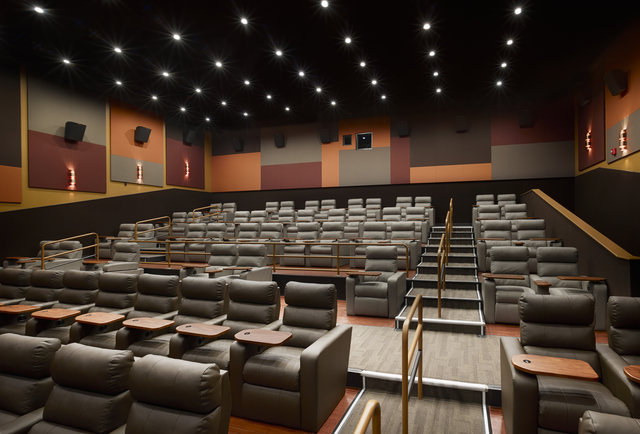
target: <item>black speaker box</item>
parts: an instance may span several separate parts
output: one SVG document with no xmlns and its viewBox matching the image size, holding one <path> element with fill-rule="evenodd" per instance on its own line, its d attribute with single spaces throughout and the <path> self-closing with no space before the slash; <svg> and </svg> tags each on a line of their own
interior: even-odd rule
<svg viewBox="0 0 640 434">
<path fill-rule="evenodd" d="M 232 141 L 233 148 L 235 152 L 242 152 L 244 147 L 244 142 L 243 138 L 239 137 L 234 137 Z"/>
<path fill-rule="evenodd" d="M 284 133 L 280 132 L 278 132 L 274 134 L 274 143 L 276 148 L 284 148 L 285 146 L 285 138 Z"/>
<path fill-rule="evenodd" d="M 183 142 L 188 145 L 190 145 L 194 143 L 197 139 L 197 134 L 196 130 L 192 129 L 188 129 L 183 132 Z"/>
<path fill-rule="evenodd" d="M 343 135 L 343 146 L 350 146 L 352 143 L 352 135 Z"/>
<path fill-rule="evenodd" d="M 613 96 L 618 95 L 627 90 L 627 72 L 617 69 L 607 72 L 605 75 L 605 83 L 608 88 L 610 92 Z"/>
<path fill-rule="evenodd" d="M 320 130 L 319 134 L 321 143 L 325 144 L 335 142 L 337 142 L 339 134 L 338 131 L 338 124 L 332 124 L 330 125 L 323 126 Z"/>
<path fill-rule="evenodd" d="M 520 128 L 530 128 L 534 126 L 534 118 L 533 111 L 529 109 L 524 109 L 519 111 L 519 124 Z"/>
<path fill-rule="evenodd" d="M 70 141 L 78 142 L 82 141 L 86 129 L 86 125 L 77 123 L 68 120 L 65 124 L 65 131 L 64 136 L 65 140 Z"/>
<path fill-rule="evenodd" d="M 467 116 L 460 115 L 462 116 L 456 116 L 455 123 L 455 129 L 456 133 L 464 133 L 468 132 L 469 128 L 469 120 Z"/>
<path fill-rule="evenodd" d="M 408 121 L 399 121 L 396 126 L 397 130 L 397 133 L 398 137 L 409 137 L 410 135 L 410 129 Z"/>
<path fill-rule="evenodd" d="M 151 131 L 151 129 L 143 126 L 137 126 L 135 130 L 134 136 L 134 140 L 137 142 L 144 143 L 148 142 Z"/>
</svg>

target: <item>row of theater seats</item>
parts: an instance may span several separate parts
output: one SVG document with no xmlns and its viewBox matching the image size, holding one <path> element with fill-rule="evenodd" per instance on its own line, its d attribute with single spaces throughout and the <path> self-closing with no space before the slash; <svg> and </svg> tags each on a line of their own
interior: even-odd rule
<svg viewBox="0 0 640 434">
<path fill-rule="evenodd" d="M 351 335 L 351 326 L 337 325 L 337 296 L 335 286 L 289 282 L 285 288 L 285 309 L 280 320 L 280 291 L 276 282 L 260 282 L 237 279 L 201 279 L 189 277 L 180 281 L 177 276 L 140 275 L 79 271 L 71 270 L 69 280 L 83 279 L 97 283 L 98 290 L 86 290 L 95 295 L 95 303 L 86 309 L 74 304 L 64 307 L 96 315 L 104 312 L 124 316 L 112 322 L 98 325 L 75 321 L 75 317 L 55 321 L 32 317 L 26 321 L 26 333 L 33 336 L 52 337 L 66 343 L 71 342 L 102 348 L 128 350 L 138 357 L 154 354 L 204 363 L 212 363 L 231 372 L 233 414 L 316 432 L 344 394 Z M 270 348 L 241 344 L 234 341 L 234 336 L 242 330 L 258 328 L 288 332 L 293 336 L 284 345 Z M 229 329 L 212 338 L 176 333 L 176 327 L 190 324 L 221 325 Z M 145 318 L 167 320 L 165 326 L 156 330 L 143 330 L 122 325 L 125 320 Z M 37 281 L 55 275 L 55 271 L 40 270 L 32 272 Z M 30 270 L 2 270 L 1 273 L 27 275 Z M 1 332 L 20 332 L 19 327 L 1 328 Z M 14 318 L 12 324 L 25 323 L 26 318 Z M 2 314 L 0 318 L 19 316 Z"/>
<path fill-rule="evenodd" d="M 594 298 L 584 295 L 562 295 L 554 297 L 532 294 L 523 294 L 518 300 L 518 309 L 520 325 L 520 337 L 502 337 L 500 348 L 502 408 L 507 433 L 629 433 L 640 432 L 640 421 L 631 419 L 640 417 L 640 386 L 627 377 L 624 372 L 626 365 L 640 365 L 640 298 L 611 296 L 606 304 L 608 322 L 607 326 L 608 344 L 596 344 L 594 332 Z M 512 364 L 512 359 L 523 354 L 582 360 L 590 365 L 598 376 L 597 381 L 544 375 L 534 375 L 520 371 Z"/>
<path fill-rule="evenodd" d="M 73 343 L 63 347 L 58 339 L 21 336 L 13 334 L 0 335 L 0 417 L 0 432 L 7 434 L 20 433 L 121 433 L 151 434 L 170 432 L 193 433 L 228 433 L 231 406 L 229 375 L 214 364 L 203 364 L 150 355 L 134 361 L 133 352 L 95 348 Z"/>
</svg>

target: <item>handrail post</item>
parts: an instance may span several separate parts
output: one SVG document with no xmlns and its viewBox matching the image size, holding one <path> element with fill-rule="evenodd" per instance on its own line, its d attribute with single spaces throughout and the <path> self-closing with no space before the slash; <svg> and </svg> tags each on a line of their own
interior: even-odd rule
<svg viewBox="0 0 640 434">
<path fill-rule="evenodd" d="M 340 275 L 340 243 L 337 244 L 336 257 L 337 255 L 336 265 L 337 275 Z"/>
<path fill-rule="evenodd" d="M 381 411 L 380 404 L 377 400 L 371 399 L 366 403 L 365 408 L 361 417 L 354 431 L 354 434 L 365 434 L 370 421 L 371 422 L 372 434 L 381 434 Z"/>
<path fill-rule="evenodd" d="M 272 245 L 272 261 L 273 259 L 272 266 L 272 271 L 275 272 L 276 272 L 276 245 L 274 242 Z"/>
<path fill-rule="evenodd" d="M 423 349 L 422 338 L 423 325 L 422 321 L 423 317 L 422 311 L 423 311 L 422 295 L 417 295 L 411 308 L 405 319 L 402 330 L 402 434 L 408 434 L 408 411 L 409 389 L 409 367 L 417 346 L 419 352 L 416 361 L 418 365 L 418 395 L 421 400 L 422 396 L 422 347 Z M 419 322 L 416 328 L 415 334 L 411 344 L 411 350 L 409 350 L 408 335 L 410 323 L 417 308 L 419 310 L 418 315 Z M 411 381 L 415 380 L 412 377 Z"/>
</svg>

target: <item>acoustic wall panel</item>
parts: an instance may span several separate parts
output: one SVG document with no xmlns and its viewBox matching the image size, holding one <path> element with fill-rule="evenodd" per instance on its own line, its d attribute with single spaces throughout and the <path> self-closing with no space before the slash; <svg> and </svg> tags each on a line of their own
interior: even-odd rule
<svg viewBox="0 0 640 434">
<path fill-rule="evenodd" d="M 518 179 L 563 177 L 574 176 L 574 141 L 559 141 L 557 142 L 535 143 L 497 146 L 492 146 L 491 150 L 492 156 L 492 179 L 496 180 L 503 179 Z"/>
<path fill-rule="evenodd" d="M 264 128 L 260 130 L 260 142 L 261 162 L 262 166 L 273 165 L 305 163 L 320 162 L 322 157 L 322 150 L 321 146 L 318 142 L 317 132 L 318 128 L 318 124 L 302 124 L 271 128 Z M 286 142 L 286 146 L 282 148 L 276 148 L 274 141 L 274 133 L 283 132 Z"/>
<path fill-rule="evenodd" d="M 410 182 L 410 144 L 411 140 L 410 137 L 391 137 L 390 156 L 390 182 L 393 184 L 401 184 Z"/>
<path fill-rule="evenodd" d="M 604 101 L 603 89 L 599 86 L 599 91 L 594 95 L 589 103 L 578 108 L 578 130 L 577 134 L 578 166 L 579 170 L 583 170 L 604 160 L 605 158 Z M 584 146 L 588 131 L 590 133 L 591 141 L 589 150 Z"/>
<path fill-rule="evenodd" d="M 626 157 L 640 150 L 640 110 L 636 110 L 628 116 L 624 118 L 619 122 L 606 129 L 606 160 L 608 164 Z M 626 129 L 626 149 L 620 148 L 620 137 L 622 129 Z M 614 156 L 610 149 L 615 149 L 616 153 Z"/>
<path fill-rule="evenodd" d="M 340 186 L 390 184 L 390 147 L 379 147 L 365 150 L 343 150 L 339 152 L 339 156 L 340 166 L 339 170 L 340 180 Z"/>
<path fill-rule="evenodd" d="M 335 187 L 340 185 L 340 151 L 344 148 L 340 142 L 335 142 L 321 145 L 322 161 L 322 187 Z M 350 145 L 351 148 L 355 149 L 355 145 Z"/>
<path fill-rule="evenodd" d="M 432 166 L 410 167 L 410 183 L 433 183 L 452 182 L 475 181 L 482 181 L 491 180 L 491 163 L 482 163 L 478 164 L 466 164 L 452 165 Z"/>
<path fill-rule="evenodd" d="M 0 202 L 19 203 L 22 201 L 22 187 L 21 189 L 22 181 L 22 167 L 17 167 L 0 165 Z"/>
<path fill-rule="evenodd" d="M 252 153 L 242 153 L 226 155 L 213 156 L 212 161 L 212 187 L 214 192 L 234 191 L 257 190 L 261 190 L 261 160 L 259 151 Z"/>
<path fill-rule="evenodd" d="M 111 179 L 115 181 L 163 187 L 164 183 L 164 165 L 152 162 L 134 159 L 117 155 L 111 155 Z M 138 165 L 142 168 L 141 179 L 138 179 Z"/>
<path fill-rule="evenodd" d="M 322 162 L 310 162 L 305 163 L 274 165 L 263 165 L 261 169 L 261 190 L 274 189 L 312 188 L 322 187 Z"/>
<path fill-rule="evenodd" d="M 183 142 L 167 137 L 166 142 L 166 183 L 169 185 L 175 185 L 194 188 L 204 188 L 204 148 L 196 145 L 187 145 Z"/>
</svg>

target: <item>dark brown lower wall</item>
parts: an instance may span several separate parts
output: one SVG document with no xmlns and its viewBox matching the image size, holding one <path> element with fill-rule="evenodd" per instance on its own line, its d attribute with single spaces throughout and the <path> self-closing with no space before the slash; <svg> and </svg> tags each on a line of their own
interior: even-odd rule
<svg viewBox="0 0 640 434">
<path fill-rule="evenodd" d="M 195 208 L 208 205 L 211 201 L 211 193 L 174 189 L 168 189 L 154 192 L 136 194 L 51 206 L 0 213 L 0 227 L 3 235 L 0 241 L 0 259 L 9 256 L 31 256 L 36 254 L 41 240 L 53 240 L 95 231 L 101 235 L 116 235 L 120 223 L 134 223 L 139 220 L 168 215 L 175 211 L 189 211 Z"/>
<path fill-rule="evenodd" d="M 574 178 L 548 178 L 546 179 L 534 179 L 444 183 L 387 185 L 279 190 L 213 193 L 214 202 L 236 202 L 238 210 L 264 209 L 266 201 L 294 200 L 296 208 L 303 208 L 305 200 L 336 199 L 337 207 L 346 207 L 348 198 L 359 198 L 378 197 L 382 198 L 383 206 L 395 206 L 397 196 L 431 196 L 433 205 L 436 209 L 436 219 L 440 222 L 444 221 L 450 198 L 454 197 L 454 223 L 471 223 L 471 207 L 475 202 L 475 194 L 494 193 L 492 194 L 510 193 L 521 194 L 533 188 L 539 188 L 569 209 L 573 211 Z"/>
<path fill-rule="evenodd" d="M 640 173 L 598 168 L 575 178 L 575 213 L 616 243 L 635 256 L 640 256 L 640 230 L 636 219 L 640 214 Z"/>
</svg>

